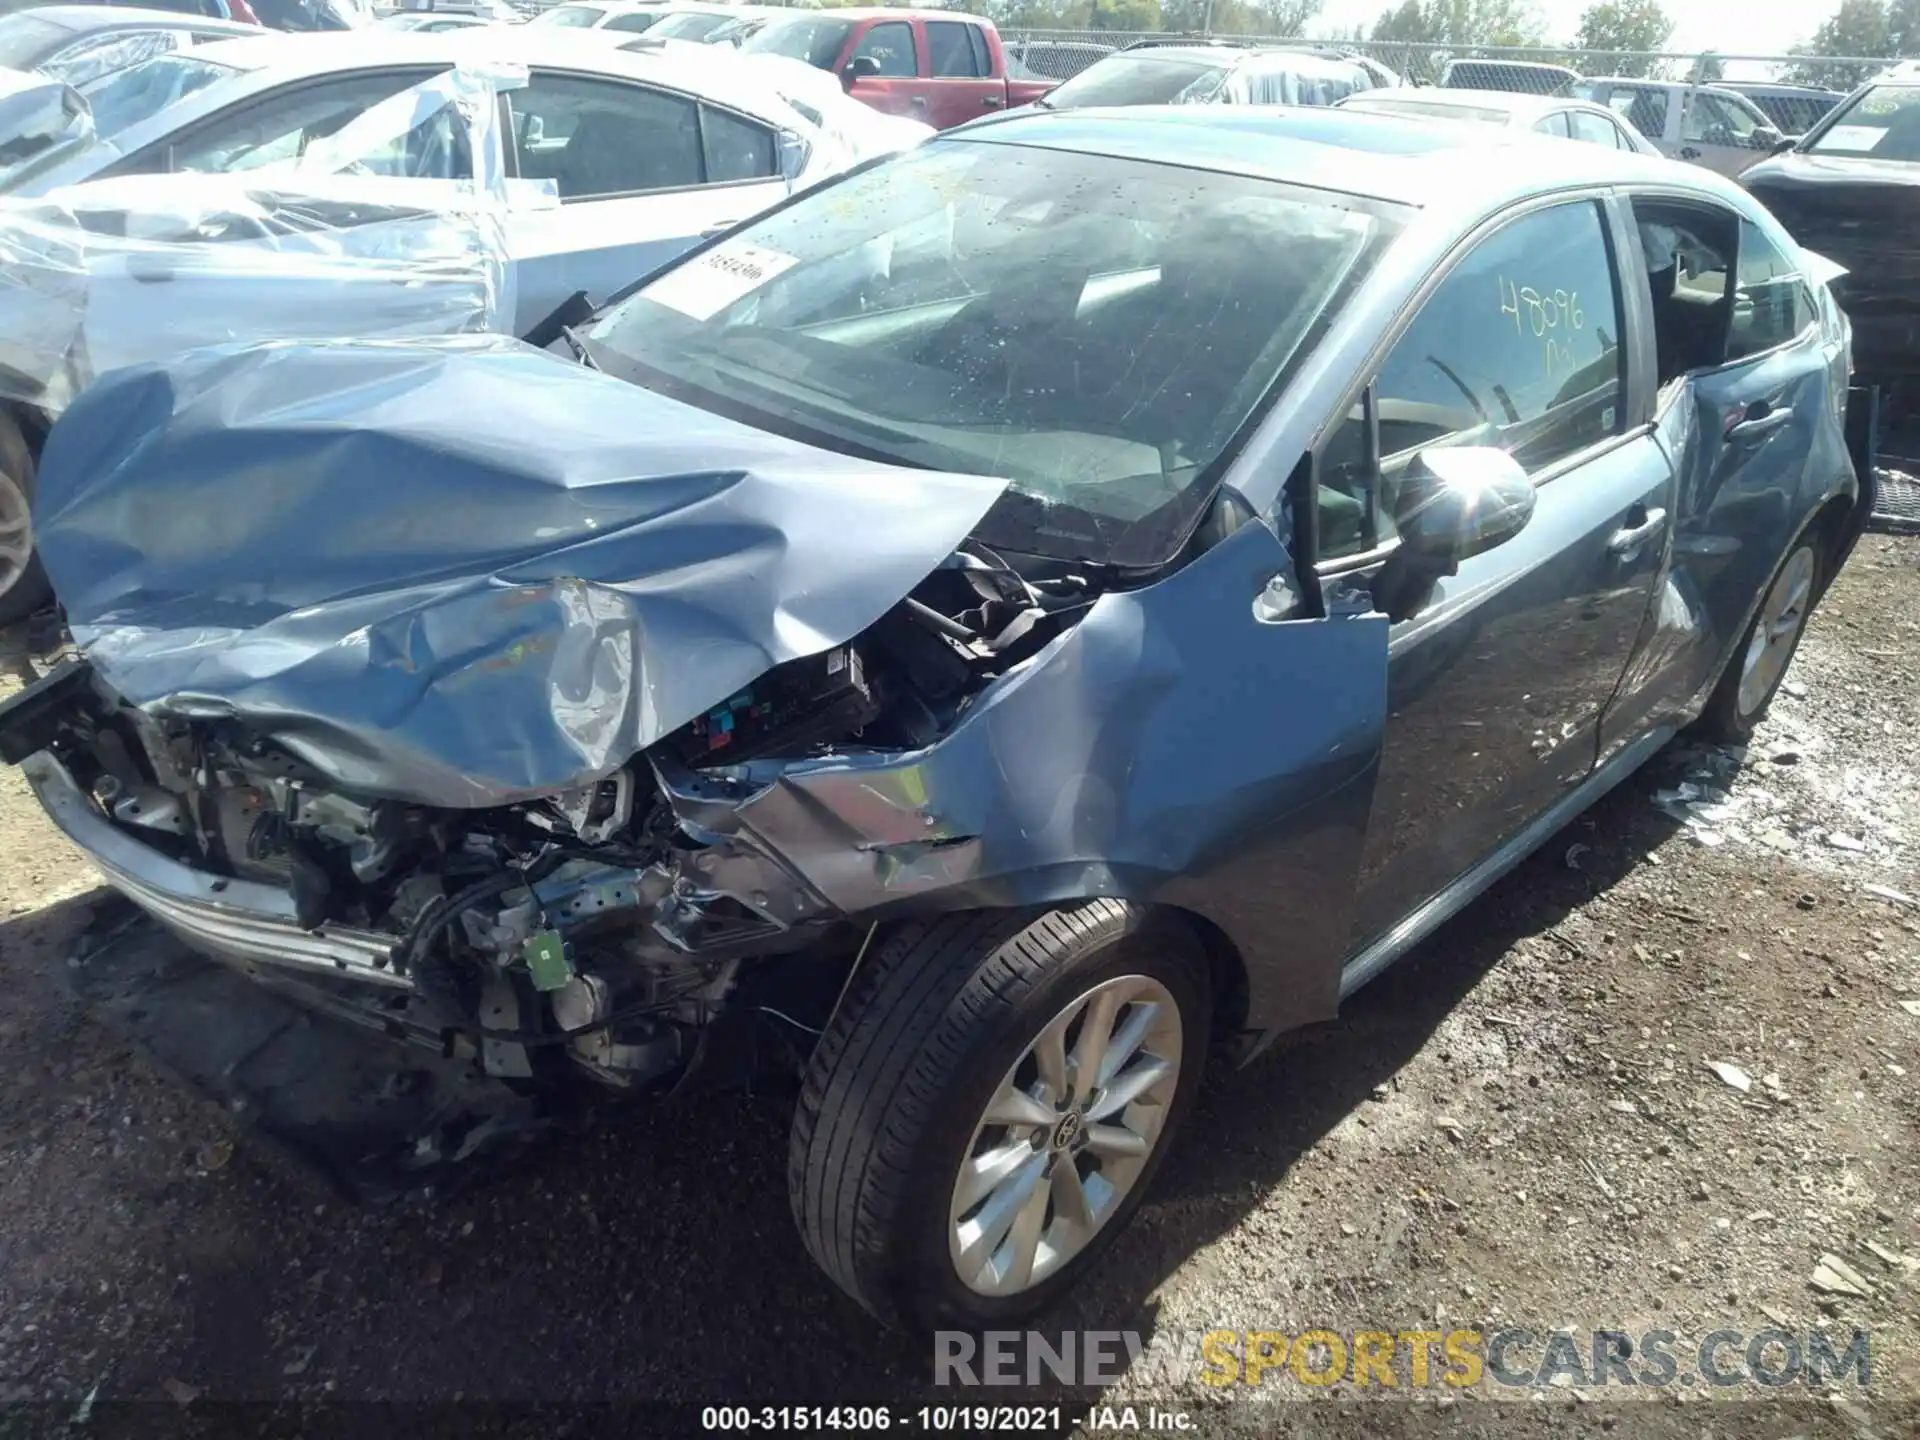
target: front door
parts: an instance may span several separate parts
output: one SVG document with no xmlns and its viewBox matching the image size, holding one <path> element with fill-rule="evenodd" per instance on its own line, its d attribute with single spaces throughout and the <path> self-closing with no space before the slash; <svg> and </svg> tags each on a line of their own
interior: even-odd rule
<svg viewBox="0 0 1920 1440">
<path fill-rule="evenodd" d="M 1739 96 L 1718 93 L 1702 88 L 1693 88 L 1686 93 L 1682 114 L 1679 158 L 1703 165 L 1729 176 L 1736 176 L 1767 155 L 1778 132 L 1771 131 L 1763 117 Z"/>
<path fill-rule="evenodd" d="M 841 64 L 849 68 L 857 61 L 871 61 L 871 73 L 859 75 L 852 81 L 849 92 L 854 98 L 881 112 L 924 121 L 928 119 L 930 93 L 911 20 L 885 20 L 870 24 L 853 43 Z"/>
<path fill-rule="evenodd" d="M 1606 209 L 1596 197 L 1530 209 L 1477 238 L 1455 261 L 1390 351 L 1366 396 L 1320 455 L 1318 527 L 1330 606 L 1369 583 L 1368 553 L 1390 539 L 1398 489 L 1424 448 L 1464 444 L 1497 446 L 1510 452 L 1536 480 L 1535 517 L 1517 537 L 1461 564 L 1416 616 L 1393 626 L 1389 640 L 1388 710 L 1381 769 L 1359 880 L 1353 948 L 1363 948 L 1518 833 L 1586 779 L 1593 767 L 1599 720 L 1631 653 L 1667 549 L 1672 479 L 1664 454 L 1633 406 L 1645 387 L 1633 373 Z"/>
</svg>

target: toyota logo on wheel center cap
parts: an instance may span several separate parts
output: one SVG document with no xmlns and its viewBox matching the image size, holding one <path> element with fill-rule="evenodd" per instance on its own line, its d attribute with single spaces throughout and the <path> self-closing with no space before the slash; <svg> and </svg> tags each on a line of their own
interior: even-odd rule
<svg viewBox="0 0 1920 1440">
<path fill-rule="evenodd" d="M 1068 1149 L 1079 1139 L 1082 1131 L 1082 1119 L 1078 1111 L 1070 1111 L 1059 1120 L 1051 1136 L 1050 1148 L 1056 1151 Z"/>
</svg>

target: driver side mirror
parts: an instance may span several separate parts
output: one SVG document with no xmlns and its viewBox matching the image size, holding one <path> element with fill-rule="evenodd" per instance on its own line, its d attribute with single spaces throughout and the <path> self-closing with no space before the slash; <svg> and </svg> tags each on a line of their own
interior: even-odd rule
<svg viewBox="0 0 1920 1440">
<path fill-rule="evenodd" d="M 1771 126 L 1755 127 L 1750 140 L 1751 147 L 1775 154 L 1782 146 L 1783 138 L 1779 130 Z"/>
<path fill-rule="evenodd" d="M 1793 149 L 1797 142 L 1796 137 L 1781 136 L 1776 133 L 1768 149 L 1768 154 L 1780 154 Z"/>
<path fill-rule="evenodd" d="M 876 77 L 882 72 L 878 59 L 869 55 L 857 55 L 843 68 L 842 77 L 844 86 L 849 89 L 858 79 Z"/>
<path fill-rule="evenodd" d="M 1427 603 L 1438 580 L 1455 573 L 1460 563 L 1510 540 L 1530 522 L 1536 500 L 1535 487 L 1523 468 L 1506 451 L 1486 446 L 1438 446 L 1421 451 L 1412 462 L 1405 480 L 1405 494 L 1396 519 L 1399 548 L 1382 570 L 1374 588 L 1375 606 L 1395 622 L 1412 617 Z"/>
</svg>

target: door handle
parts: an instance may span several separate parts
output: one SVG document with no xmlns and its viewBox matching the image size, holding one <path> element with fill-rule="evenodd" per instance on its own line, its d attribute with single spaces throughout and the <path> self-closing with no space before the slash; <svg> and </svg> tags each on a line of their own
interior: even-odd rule
<svg viewBox="0 0 1920 1440">
<path fill-rule="evenodd" d="M 1662 507 L 1644 511 L 1644 518 L 1639 523 L 1618 529 L 1608 540 L 1608 550 L 1615 554 L 1627 554 L 1658 533 L 1666 525 L 1667 513 Z"/>
<path fill-rule="evenodd" d="M 1683 146 L 1679 153 L 1679 158 L 1686 160 L 1694 160 L 1700 158 L 1701 152 L 1697 149 L 1690 146 Z"/>
<path fill-rule="evenodd" d="M 911 107 L 919 109 L 926 109 L 928 102 L 926 97 L 917 95 L 909 97 L 909 103 Z"/>
<path fill-rule="evenodd" d="M 1005 103 L 1004 97 L 992 95 L 984 96 L 982 102 L 984 108 L 992 109 L 1002 107 Z"/>
<path fill-rule="evenodd" d="M 1764 434 L 1788 422 L 1792 417 L 1792 409 L 1785 407 L 1763 409 L 1759 414 L 1748 411 L 1748 417 L 1735 422 L 1726 429 L 1726 438 L 1730 440 L 1744 440 Z"/>
</svg>

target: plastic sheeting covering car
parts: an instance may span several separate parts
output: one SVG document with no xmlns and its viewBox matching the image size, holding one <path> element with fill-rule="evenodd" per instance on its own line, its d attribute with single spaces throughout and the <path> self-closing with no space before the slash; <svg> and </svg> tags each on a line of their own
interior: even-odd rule
<svg viewBox="0 0 1920 1440">
<path fill-rule="evenodd" d="M 201 347 L 268 339 L 403 338 L 487 331 L 514 314 L 504 229 L 505 191 L 496 94 L 526 83 L 524 68 L 461 68 L 443 73 L 378 104 L 298 157 L 239 173 L 126 176 L 91 182 L 32 201 L 0 202 L 0 394 L 56 415 L 107 370 Z"/>
<path fill-rule="evenodd" d="M 35 517 L 40 553 L 80 644 L 121 697 L 152 712 L 192 717 L 240 715 L 343 787 L 452 809 L 503 804 L 595 780 L 784 661 L 823 652 L 864 630 L 953 552 L 1000 495 L 1004 481 L 897 467 L 825 452 L 703 412 L 499 336 L 404 345 L 354 344 L 198 352 L 168 365 L 125 371 L 93 389 L 56 428 L 43 455 Z"/>
<path fill-rule="evenodd" d="M 86 103 L 66 84 L 43 75 L 0 69 L 0 187 L 23 166 L 44 161 L 52 151 L 79 150 L 94 141 L 94 125 Z"/>
</svg>

